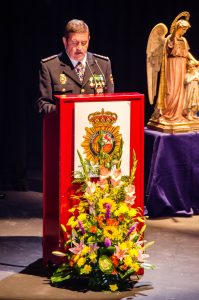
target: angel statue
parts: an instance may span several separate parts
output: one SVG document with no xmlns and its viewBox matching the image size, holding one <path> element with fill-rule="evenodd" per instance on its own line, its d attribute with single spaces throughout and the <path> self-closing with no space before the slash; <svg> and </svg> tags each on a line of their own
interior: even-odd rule
<svg viewBox="0 0 199 300">
<path fill-rule="evenodd" d="M 162 23 L 157 24 L 152 30 L 149 36 L 147 46 L 147 81 L 149 102 L 153 105 L 156 94 L 157 94 L 157 98 L 154 111 L 147 126 L 156 130 L 173 133 L 178 132 L 190 131 L 190 123 L 190 118 L 186 118 L 185 110 L 185 78 L 187 71 L 187 64 L 190 59 L 197 66 L 199 65 L 199 61 L 197 61 L 189 51 L 189 46 L 187 41 L 183 36 L 190 27 L 191 27 L 189 22 L 190 14 L 186 11 L 179 14 L 172 23 L 170 29 L 170 34 L 167 36 L 168 30 L 166 25 Z M 158 87 L 158 95 L 157 92 L 157 85 Z"/>
</svg>

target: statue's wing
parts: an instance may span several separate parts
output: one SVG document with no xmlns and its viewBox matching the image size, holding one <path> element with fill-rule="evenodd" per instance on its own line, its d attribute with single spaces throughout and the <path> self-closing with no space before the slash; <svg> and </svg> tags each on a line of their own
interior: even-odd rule
<svg viewBox="0 0 199 300">
<path fill-rule="evenodd" d="M 166 25 L 162 23 L 158 23 L 152 30 L 149 36 L 148 40 L 146 53 L 147 59 L 147 75 L 148 95 L 150 104 L 153 104 L 155 95 L 156 95 L 157 91 L 157 86 L 158 74 L 160 70 L 163 56 L 163 50 L 165 42 L 165 37 L 168 31 L 168 29 Z"/>
</svg>

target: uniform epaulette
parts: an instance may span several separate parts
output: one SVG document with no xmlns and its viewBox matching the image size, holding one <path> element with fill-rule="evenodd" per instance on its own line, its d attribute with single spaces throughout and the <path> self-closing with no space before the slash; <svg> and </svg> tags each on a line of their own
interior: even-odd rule
<svg viewBox="0 0 199 300">
<path fill-rule="evenodd" d="M 53 59 L 57 57 L 59 55 L 55 54 L 57 55 L 53 55 L 46 58 L 44 58 L 40 61 L 45 62 L 46 62 Z"/>
<path fill-rule="evenodd" d="M 97 57 L 102 59 L 109 60 L 109 57 L 104 56 L 97 54 L 94 53 L 93 55 Z"/>
</svg>

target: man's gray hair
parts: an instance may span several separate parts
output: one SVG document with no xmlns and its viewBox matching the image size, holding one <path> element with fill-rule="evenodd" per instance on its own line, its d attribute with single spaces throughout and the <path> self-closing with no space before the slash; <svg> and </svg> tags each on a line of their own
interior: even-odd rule
<svg viewBox="0 0 199 300">
<path fill-rule="evenodd" d="M 82 20 L 75 19 L 71 20 L 66 24 L 64 32 L 64 36 L 67 38 L 69 37 L 70 33 L 86 33 L 86 31 L 89 35 L 89 29 L 88 25 Z"/>
</svg>

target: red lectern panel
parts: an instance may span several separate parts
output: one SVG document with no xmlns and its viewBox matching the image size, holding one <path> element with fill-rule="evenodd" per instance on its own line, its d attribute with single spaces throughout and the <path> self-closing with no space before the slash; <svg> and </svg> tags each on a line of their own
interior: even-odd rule
<svg viewBox="0 0 199 300">
<path fill-rule="evenodd" d="M 57 262 L 57 257 L 53 256 L 51 251 L 58 250 L 62 247 L 62 241 L 60 229 L 60 224 L 66 224 L 67 220 L 67 209 L 72 205 L 68 197 L 71 189 L 72 176 L 74 169 L 74 145 L 75 103 L 82 102 L 99 102 L 130 101 L 130 151 L 131 155 L 129 172 L 132 165 L 132 155 L 134 148 L 138 162 L 135 179 L 136 193 L 136 202 L 134 206 L 144 208 L 144 95 L 137 93 L 115 93 L 113 94 L 87 95 L 74 95 L 58 96 L 57 112 L 44 117 L 43 130 L 43 219 L 43 255 L 44 263 L 50 262 Z"/>
</svg>

